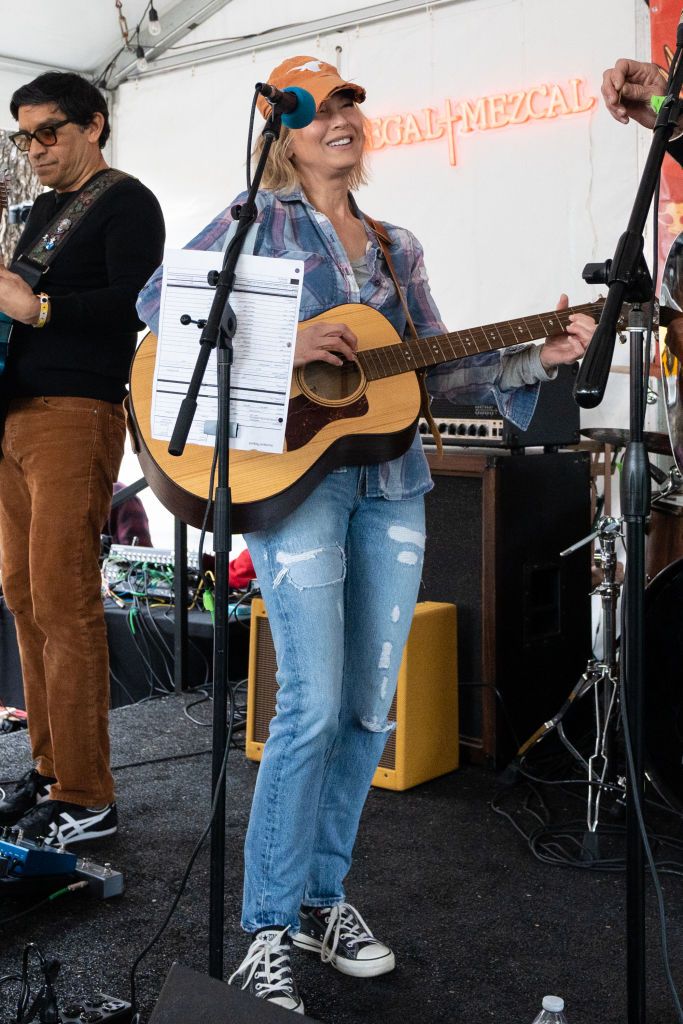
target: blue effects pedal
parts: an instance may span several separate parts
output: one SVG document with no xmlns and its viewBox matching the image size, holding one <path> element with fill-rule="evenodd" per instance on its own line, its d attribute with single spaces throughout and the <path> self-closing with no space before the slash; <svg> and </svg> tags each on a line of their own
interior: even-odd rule
<svg viewBox="0 0 683 1024">
<path fill-rule="evenodd" d="M 74 874 L 77 864 L 77 856 L 25 840 L 13 839 L 10 832 L 10 837 L 0 839 L 0 878 L 17 877 L 34 877 L 47 875 L 56 876 Z"/>
<path fill-rule="evenodd" d="M 7 827 L 0 829 L 0 885 L 19 886 L 37 879 L 68 878 L 70 882 L 76 880 L 86 884 L 91 895 L 99 899 L 106 899 L 122 894 L 124 887 L 123 875 L 108 863 L 98 864 L 87 858 L 78 858 L 74 853 L 44 845 L 41 841 L 33 842 L 23 838 L 18 830 Z"/>
</svg>

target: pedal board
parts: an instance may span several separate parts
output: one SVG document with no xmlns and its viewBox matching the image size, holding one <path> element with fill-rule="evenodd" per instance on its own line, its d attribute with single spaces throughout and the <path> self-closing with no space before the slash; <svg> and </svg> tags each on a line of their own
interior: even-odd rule
<svg viewBox="0 0 683 1024">
<path fill-rule="evenodd" d="M 115 600 L 133 595 L 142 595 L 162 601 L 174 602 L 174 578 L 175 554 L 174 550 L 130 545 L 112 544 L 109 552 L 102 564 L 102 574 L 104 587 Z M 199 582 L 198 552 L 187 552 L 187 568 L 189 592 L 193 591 Z"/>
<path fill-rule="evenodd" d="M 107 863 L 100 865 L 87 858 L 80 858 L 62 848 L 56 848 L 24 839 L 18 831 L 6 827 L 0 831 L 0 883 L 13 884 L 44 878 L 54 879 L 58 882 L 86 881 L 91 895 L 98 899 L 107 899 L 123 893 L 124 881 L 122 873 L 114 869 Z"/>
<path fill-rule="evenodd" d="M 99 992 L 88 1000 L 74 1000 L 60 1010 L 60 1018 L 61 1024 L 130 1024 L 132 1016 L 132 1008 L 130 1003 L 125 1001 Z"/>
<path fill-rule="evenodd" d="M 122 562 L 130 564 L 146 564 L 173 568 L 175 564 L 175 551 L 171 549 L 166 549 L 133 545 L 112 544 L 108 557 L 113 561 Z M 198 571 L 198 553 L 194 551 L 187 551 L 187 567 Z"/>
</svg>

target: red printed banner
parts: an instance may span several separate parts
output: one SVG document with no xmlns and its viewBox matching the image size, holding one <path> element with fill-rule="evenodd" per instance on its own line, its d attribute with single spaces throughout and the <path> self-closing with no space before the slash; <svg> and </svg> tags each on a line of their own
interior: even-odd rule
<svg viewBox="0 0 683 1024">
<path fill-rule="evenodd" d="M 683 169 L 671 158 L 666 156 L 663 167 L 660 190 L 660 199 L 658 215 L 659 227 L 659 254 L 660 258 L 659 273 L 660 282 L 666 257 L 674 240 L 683 230 Z M 681 13 L 681 0 L 652 0 L 650 7 L 652 60 L 662 67 L 668 70 L 672 58 L 675 45 L 677 27 Z"/>
</svg>

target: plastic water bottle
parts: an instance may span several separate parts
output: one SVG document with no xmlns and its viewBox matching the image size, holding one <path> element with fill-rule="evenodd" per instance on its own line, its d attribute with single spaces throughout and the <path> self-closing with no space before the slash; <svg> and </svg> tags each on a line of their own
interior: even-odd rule
<svg viewBox="0 0 683 1024">
<path fill-rule="evenodd" d="M 567 1024 L 567 1019 L 564 1013 L 564 1000 L 558 996 L 548 995 L 543 998 L 541 1011 L 531 1024 Z"/>
</svg>

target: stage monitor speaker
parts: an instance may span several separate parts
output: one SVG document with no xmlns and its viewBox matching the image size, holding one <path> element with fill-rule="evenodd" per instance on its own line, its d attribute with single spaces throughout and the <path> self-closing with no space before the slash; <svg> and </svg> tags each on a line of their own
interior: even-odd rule
<svg viewBox="0 0 683 1024">
<path fill-rule="evenodd" d="M 545 721 L 557 711 L 585 669 L 591 646 L 590 593 L 590 544 L 561 559 L 560 552 L 591 533 L 589 453 L 575 452 L 510 454 L 468 450 L 428 456 L 435 485 L 426 498 L 427 539 L 421 598 L 453 602 L 458 608 L 461 755 L 465 759 L 493 767 L 507 764 L 520 745 Z"/>
<path fill-rule="evenodd" d="M 292 1024 L 292 1011 L 281 1008 L 227 984 L 178 964 L 174 963 L 164 983 L 157 1003 L 150 1018 L 149 1024 L 222 1024 Z M 296 1014 L 296 1020 L 316 1023 L 312 1017 Z"/>
<path fill-rule="evenodd" d="M 389 736 L 382 758 L 373 778 L 373 786 L 401 791 L 456 769 L 459 763 L 457 681 L 457 619 L 455 606 L 450 603 L 425 602 L 417 604 L 399 673 L 397 691 L 388 716 L 397 726 Z M 277 689 L 275 652 L 264 604 L 260 599 L 252 602 L 247 710 L 246 755 L 253 760 L 260 760 L 274 714 Z"/>
</svg>

